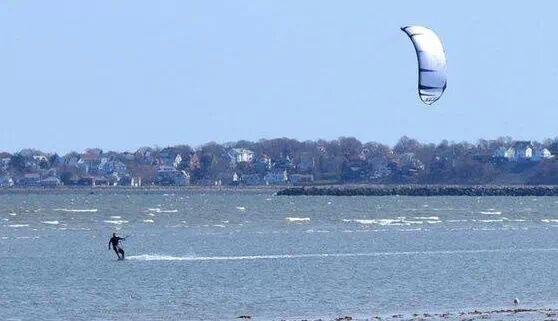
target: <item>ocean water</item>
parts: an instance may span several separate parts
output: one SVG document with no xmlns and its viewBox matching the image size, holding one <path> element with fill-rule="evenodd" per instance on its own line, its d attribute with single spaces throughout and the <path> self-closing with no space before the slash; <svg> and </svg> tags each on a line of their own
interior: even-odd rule
<svg viewBox="0 0 558 321">
<path fill-rule="evenodd" d="M 362 319 L 399 314 L 452 312 L 509 308 L 516 296 L 524 308 L 555 308 L 558 304 L 558 197 L 278 197 L 269 192 L 215 192 L 174 191 L 147 194 L 120 191 L 98 193 L 0 194 L 0 320 L 232 320 L 244 314 L 259 320 L 334 318 L 347 315 Z M 117 261 L 114 252 L 108 250 L 108 240 L 113 232 L 129 237 L 123 242 L 127 255 L 126 261 Z"/>
</svg>

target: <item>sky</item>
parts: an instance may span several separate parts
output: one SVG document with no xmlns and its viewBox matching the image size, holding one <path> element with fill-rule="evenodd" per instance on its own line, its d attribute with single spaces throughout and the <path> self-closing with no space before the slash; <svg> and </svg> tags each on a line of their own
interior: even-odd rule
<svg viewBox="0 0 558 321">
<path fill-rule="evenodd" d="M 81 151 L 89 146 L 118 151 L 133 150 L 141 146 L 198 145 L 212 141 L 221 143 L 239 140 L 286 137 L 302 140 L 329 139 L 346 136 L 393 145 L 403 134 L 427 142 L 475 140 L 502 136 L 538 140 L 558 136 L 558 44 L 554 30 L 558 1 L 533 1 L 517 3 L 498 1 L 325 1 L 301 0 L 145 1 L 141 0 L 47 1 L 1 0 L 0 5 L 0 150 L 13 152 L 25 148 L 34 148 L 52 152 Z M 414 24 L 430 27 L 438 33 L 446 49 L 448 65 L 448 88 L 443 97 L 431 107 L 424 105 L 417 96 L 417 63 L 412 43 L 398 28 Z"/>
</svg>

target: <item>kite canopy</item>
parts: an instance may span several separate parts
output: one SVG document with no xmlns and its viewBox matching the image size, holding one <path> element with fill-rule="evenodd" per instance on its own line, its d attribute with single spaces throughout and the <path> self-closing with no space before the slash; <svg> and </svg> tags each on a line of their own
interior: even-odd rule
<svg viewBox="0 0 558 321">
<path fill-rule="evenodd" d="M 447 72 L 445 52 L 441 41 L 437 35 L 431 30 L 425 27 L 419 26 L 407 26 L 400 29 L 410 37 L 416 51 L 419 69 L 418 76 L 418 90 L 420 98 L 425 104 L 430 105 L 437 101 L 441 97 L 447 86 Z"/>
</svg>

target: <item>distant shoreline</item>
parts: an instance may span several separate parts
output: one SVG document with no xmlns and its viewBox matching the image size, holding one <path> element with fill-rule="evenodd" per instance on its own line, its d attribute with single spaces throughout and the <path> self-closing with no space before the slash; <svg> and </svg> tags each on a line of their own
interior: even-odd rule
<svg viewBox="0 0 558 321">
<path fill-rule="evenodd" d="M 90 194 L 130 193 L 133 194 L 152 194 L 163 193 L 214 192 L 247 193 L 275 193 L 281 190 L 281 187 L 275 186 L 252 186 L 246 187 L 224 186 L 182 186 L 178 187 L 174 186 L 153 186 L 135 187 L 115 186 L 75 187 L 14 187 L 0 188 L 0 195 L 11 194 L 60 194 L 67 193 Z"/>
<path fill-rule="evenodd" d="M 515 186 L 505 185 L 480 185 L 476 186 L 462 185 L 356 185 L 345 186 L 340 185 L 338 186 L 321 186 L 291 187 L 278 191 L 276 195 L 283 196 L 422 196 L 420 197 L 429 196 L 558 196 L 558 186 L 554 185 L 541 185 L 531 186 L 519 185 Z"/>
</svg>

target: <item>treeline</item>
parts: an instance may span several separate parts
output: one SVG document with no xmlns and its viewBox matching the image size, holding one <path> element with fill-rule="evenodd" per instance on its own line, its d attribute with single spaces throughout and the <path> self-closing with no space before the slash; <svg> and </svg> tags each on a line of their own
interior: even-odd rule
<svg viewBox="0 0 558 321">
<path fill-rule="evenodd" d="M 115 185 L 127 185 L 139 180 L 142 184 L 175 185 L 243 185 L 368 183 L 373 184 L 558 184 L 558 162 L 554 156 L 558 149 L 558 139 L 549 139 L 542 142 L 515 141 L 508 137 L 491 140 L 480 140 L 476 143 L 443 141 L 437 144 L 420 142 L 405 135 L 393 147 L 375 142 L 363 142 L 351 137 L 342 137 L 335 140 L 300 141 L 286 138 L 263 140 L 257 142 L 243 141 L 223 144 L 209 143 L 195 148 L 185 145 L 161 148 L 155 147 L 144 147 L 132 152 L 118 152 L 89 149 L 81 153 L 73 152 L 64 155 L 52 154 L 28 149 L 15 153 L 0 153 L 0 186 L 9 179 L 15 184 L 39 180 L 59 180 L 60 184 L 71 185 L 89 178 Z"/>
</svg>

